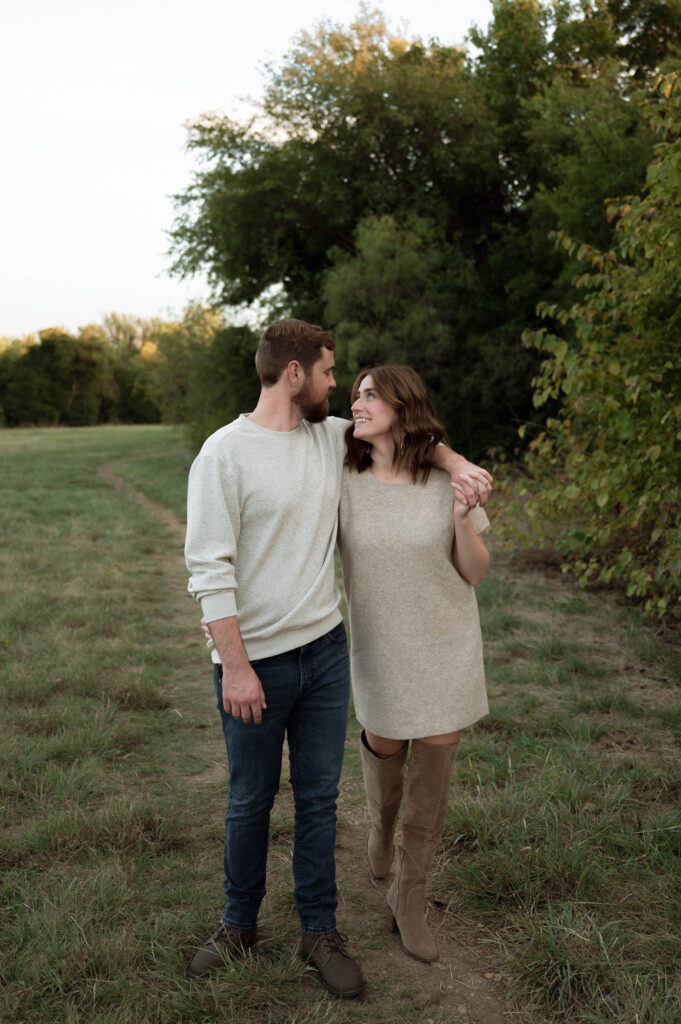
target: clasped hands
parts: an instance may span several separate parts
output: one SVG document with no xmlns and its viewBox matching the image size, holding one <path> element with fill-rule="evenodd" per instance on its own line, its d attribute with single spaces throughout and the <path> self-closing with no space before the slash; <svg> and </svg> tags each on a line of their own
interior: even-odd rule
<svg viewBox="0 0 681 1024">
<path fill-rule="evenodd" d="M 478 505 L 483 506 L 488 502 L 493 486 L 493 478 L 488 471 L 466 460 L 461 460 L 456 467 L 456 472 L 452 474 L 451 484 L 454 493 L 455 501 L 467 507 L 468 510 Z"/>
</svg>

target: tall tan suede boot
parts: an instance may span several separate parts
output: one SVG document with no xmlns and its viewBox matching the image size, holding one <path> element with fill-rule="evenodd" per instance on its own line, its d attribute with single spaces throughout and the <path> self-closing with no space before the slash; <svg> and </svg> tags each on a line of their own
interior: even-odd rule
<svg viewBox="0 0 681 1024">
<path fill-rule="evenodd" d="M 386 899 L 392 914 L 392 928 L 399 931 L 404 951 L 425 963 L 437 960 L 439 956 L 438 945 L 428 926 L 425 915 L 425 889 L 426 877 L 442 833 L 448 800 L 451 778 L 458 750 L 458 742 L 450 745 L 436 745 L 413 740 L 404 797 L 402 804 L 402 845 L 398 848 L 396 875 Z"/>
<path fill-rule="evenodd" d="M 393 838 L 395 823 L 402 797 L 404 770 L 408 744 L 395 754 L 382 759 L 372 751 L 367 743 L 364 731 L 361 733 L 361 754 L 365 789 L 371 825 L 368 843 L 368 856 L 371 874 L 376 880 L 387 877 L 394 855 Z"/>
</svg>

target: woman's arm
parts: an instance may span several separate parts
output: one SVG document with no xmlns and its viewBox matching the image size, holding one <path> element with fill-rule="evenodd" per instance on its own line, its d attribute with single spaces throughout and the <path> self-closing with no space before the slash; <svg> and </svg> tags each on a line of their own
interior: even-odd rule
<svg viewBox="0 0 681 1024">
<path fill-rule="evenodd" d="M 460 575 L 472 586 L 478 585 L 485 577 L 489 563 L 490 557 L 481 535 L 476 534 L 469 516 L 470 509 L 465 499 L 463 489 L 457 485 L 453 483 L 454 497 L 454 508 L 453 512 L 455 535 L 452 557 L 453 563 Z"/>
</svg>

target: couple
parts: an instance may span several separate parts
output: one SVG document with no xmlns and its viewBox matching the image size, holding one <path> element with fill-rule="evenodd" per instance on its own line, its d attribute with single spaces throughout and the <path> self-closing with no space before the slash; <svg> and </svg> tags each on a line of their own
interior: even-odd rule
<svg viewBox="0 0 681 1024">
<path fill-rule="evenodd" d="M 460 730 L 487 712 L 477 612 L 472 588 L 485 574 L 488 557 L 479 533 L 488 523 L 482 508 L 490 489 L 490 475 L 438 443 L 444 436 L 420 377 L 408 368 L 382 367 L 361 373 L 353 389 L 353 424 L 328 415 L 333 379 L 335 343 L 320 327 L 289 319 L 276 322 L 262 334 L 255 359 L 262 387 L 256 409 L 212 434 L 193 463 L 189 480 L 186 553 L 191 593 L 199 600 L 213 640 L 214 684 L 228 753 L 230 784 L 224 856 L 225 907 L 219 927 L 196 952 L 187 970 L 190 977 L 203 976 L 256 943 L 258 911 L 264 894 L 270 811 L 279 785 L 283 744 L 287 737 L 295 808 L 293 870 L 303 956 L 317 968 L 327 989 L 338 997 L 355 997 L 365 988 L 361 972 L 336 928 L 335 838 L 338 785 L 342 765 L 349 696 L 349 668 L 345 634 L 334 577 L 334 552 L 340 504 L 339 544 L 349 602 L 357 717 L 363 725 L 362 754 L 371 822 L 369 857 L 372 874 L 384 878 L 391 864 L 393 827 L 401 802 L 403 839 L 388 900 L 406 952 L 428 962 L 439 955 L 424 915 L 424 878 L 441 833 Z M 402 800 L 404 763 L 410 738 L 413 747 Z"/>
</svg>

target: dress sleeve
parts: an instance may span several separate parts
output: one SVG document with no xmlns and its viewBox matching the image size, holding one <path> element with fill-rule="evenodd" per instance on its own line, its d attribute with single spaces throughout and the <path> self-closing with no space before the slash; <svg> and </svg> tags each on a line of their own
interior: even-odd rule
<svg viewBox="0 0 681 1024">
<path fill-rule="evenodd" d="M 470 510 L 469 517 L 476 535 L 485 531 L 490 525 L 490 523 L 486 513 L 482 507 L 479 505 Z"/>
</svg>

